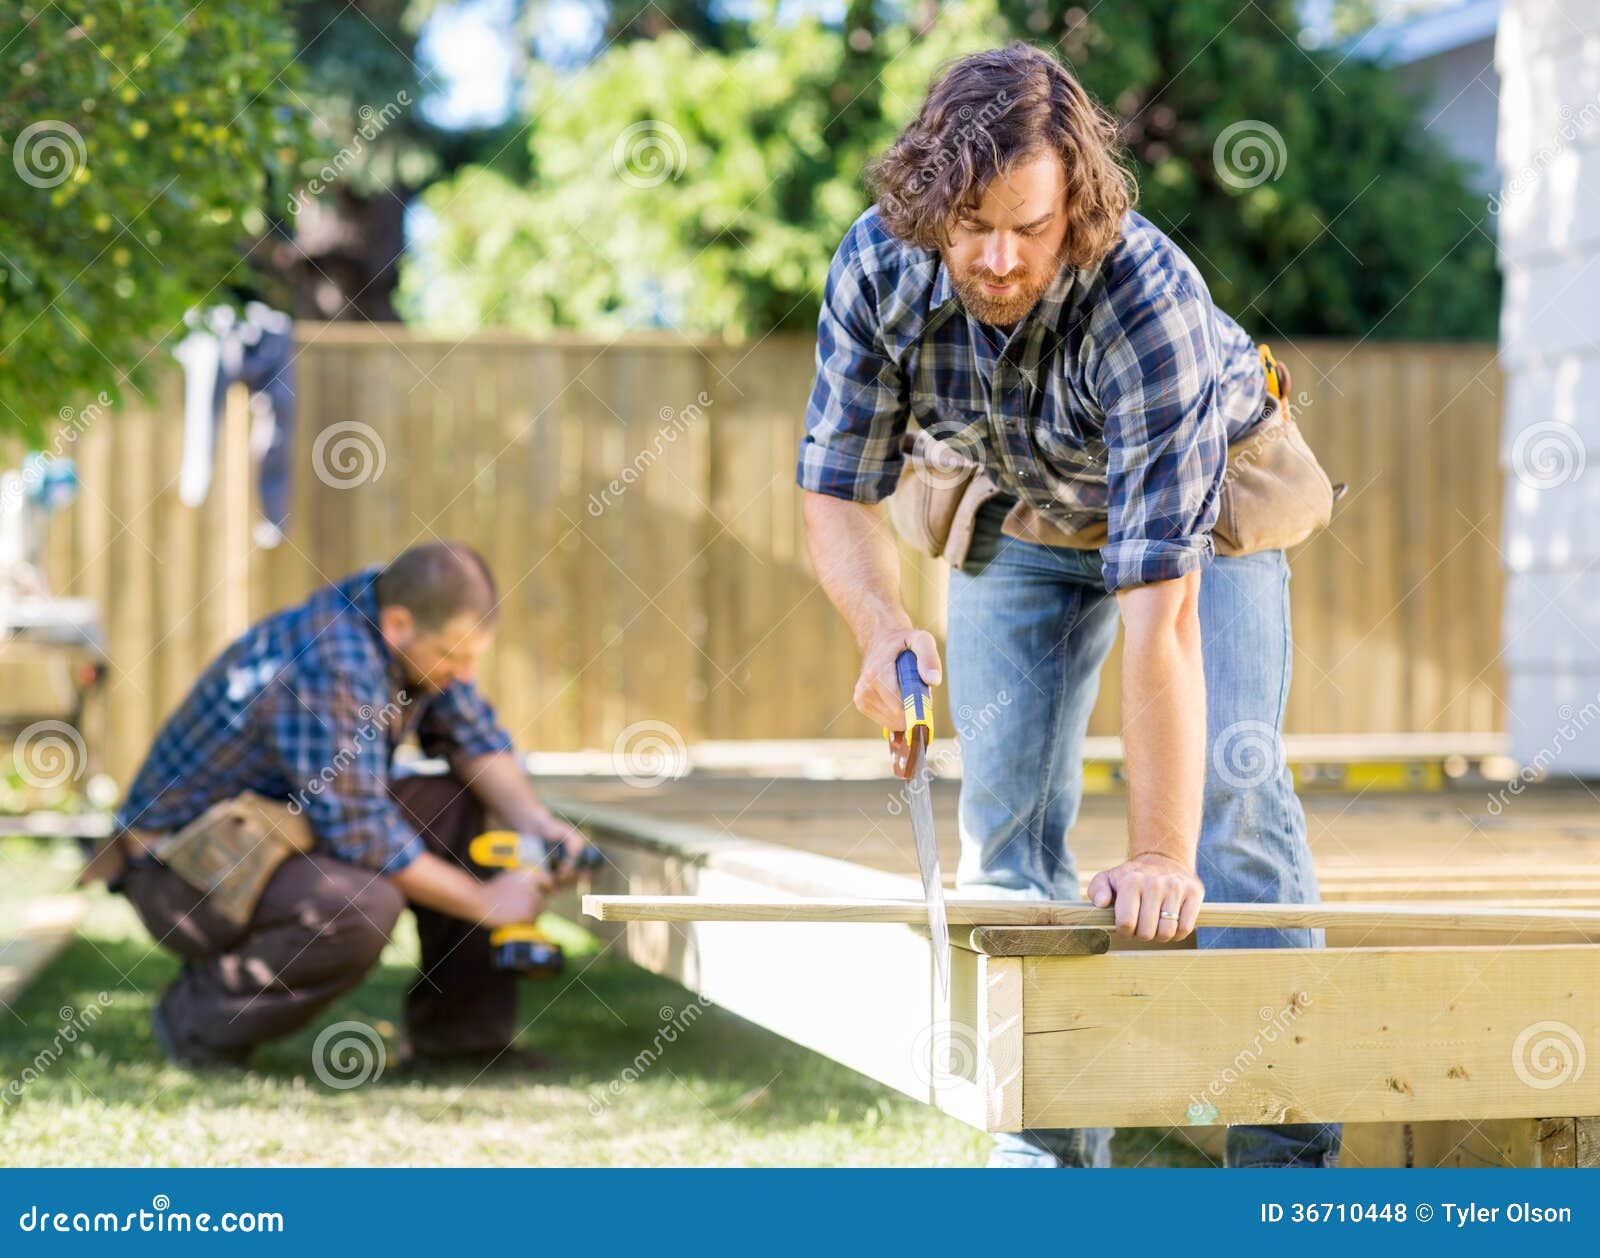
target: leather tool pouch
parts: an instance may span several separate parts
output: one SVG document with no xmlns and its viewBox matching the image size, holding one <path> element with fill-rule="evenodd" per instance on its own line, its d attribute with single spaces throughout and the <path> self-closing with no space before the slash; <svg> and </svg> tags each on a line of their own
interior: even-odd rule
<svg viewBox="0 0 1600 1258">
<path fill-rule="evenodd" d="M 283 803 L 250 793 L 216 803 L 191 823 L 160 841 L 152 850 L 157 859 L 177 876 L 207 895 L 207 904 L 238 927 L 247 925 L 271 875 L 293 854 L 311 852 L 315 840 L 307 819 Z"/>
<path fill-rule="evenodd" d="M 1229 447 L 1219 514 L 1212 532 L 1217 554 L 1234 556 L 1294 546 L 1329 524 L 1335 499 L 1335 489 L 1288 411 L 1288 372 L 1279 365 L 1280 397 L 1269 398 L 1268 414 L 1257 426 Z"/>
<path fill-rule="evenodd" d="M 1219 555 L 1236 556 L 1297 545 L 1329 523 L 1336 492 L 1281 398 L 1289 397 L 1288 371 L 1275 361 L 1268 369 L 1278 371 L 1279 397 L 1269 396 L 1266 418 L 1229 447 L 1213 543 Z M 901 447 L 905 462 L 897 488 L 888 500 L 891 520 L 900 536 L 913 548 L 961 567 L 970 544 L 978 507 L 1003 491 L 976 462 L 920 430 L 902 436 Z M 1101 519 L 1077 530 L 1067 530 L 1023 501 L 1017 501 L 1005 517 L 1001 532 L 1033 543 L 1081 549 L 1098 549 L 1108 542 L 1107 523 Z"/>
<path fill-rule="evenodd" d="M 888 499 L 890 517 L 898 533 L 909 545 L 933 557 L 942 557 L 954 567 L 960 567 L 971 542 L 979 506 L 1002 491 L 979 464 L 922 430 L 904 433 L 900 441 L 905 463 L 896 490 Z"/>
</svg>

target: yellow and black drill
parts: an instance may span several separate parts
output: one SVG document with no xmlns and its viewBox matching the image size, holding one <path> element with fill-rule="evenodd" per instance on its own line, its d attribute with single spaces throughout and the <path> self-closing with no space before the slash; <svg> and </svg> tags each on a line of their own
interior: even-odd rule
<svg viewBox="0 0 1600 1258">
<path fill-rule="evenodd" d="M 553 977 L 563 971 L 564 955 L 560 945 L 546 935 L 534 921 L 499 927 L 491 932 L 490 940 L 494 968 L 514 972 L 523 977 L 541 979 Z M 512 869 L 541 866 L 554 873 L 563 861 L 564 851 L 560 844 L 547 843 L 540 838 L 511 831 L 490 831 L 471 839 L 468 856 L 476 864 L 485 868 Z M 594 846 L 584 846 L 575 863 L 580 871 L 593 871 L 603 863 L 603 856 Z"/>
</svg>

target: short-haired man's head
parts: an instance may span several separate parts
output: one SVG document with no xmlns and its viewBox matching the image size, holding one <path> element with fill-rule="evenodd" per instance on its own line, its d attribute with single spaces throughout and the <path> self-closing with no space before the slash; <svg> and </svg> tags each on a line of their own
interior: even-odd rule
<svg viewBox="0 0 1600 1258">
<path fill-rule="evenodd" d="M 478 553 L 459 542 L 433 542 L 408 549 L 391 561 L 377 577 L 376 588 L 381 633 L 402 664 L 409 683 L 429 692 L 441 690 L 456 680 L 473 681 L 478 660 L 491 643 L 498 618 L 498 593 L 488 565 Z"/>
<path fill-rule="evenodd" d="M 918 115 L 865 174 L 886 226 L 900 238 L 925 249 L 947 248 L 952 225 L 977 207 L 996 176 L 1034 158 L 1052 154 L 1061 160 L 1065 197 L 1061 260 L 1076 268 L 1096 267 L 1118 242 L 1124 213 L 1137 200 L 1137 184 L 1123 164 L 1116 119 L 1090 98 L 1071 72 L 1049 53 L 1018 40 L 1007 47 L 970 55 L 952 63 L 936 78 Z"/>
</svg>

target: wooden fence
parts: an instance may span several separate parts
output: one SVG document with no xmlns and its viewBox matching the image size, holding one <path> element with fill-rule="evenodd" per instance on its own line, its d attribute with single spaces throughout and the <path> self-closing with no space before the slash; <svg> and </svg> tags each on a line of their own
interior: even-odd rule
<svg viewBox="0 0 1600 1258">
<path fill-rule="evenodd" d="M 810 572 L 792 471 L 813 364 L 810 340 L 777 336 L 748 347 L 660 334 L 608 342 L 586 337 L 437 339 L 390 326 L 307 325 L 299 327 L 294 513 L 287 541 L 271 551 L 255 546 L 248 418 L 241 403 L 229 407 L 211 497 L 197 510 L 177 502 L 182 385 L 175 371 L 143 404 L 94 423 L 73 443 L 85 490 L 51 536 L 51 571 L 59 592 L 98 598 L 105 612 L 112 660 L 106 765 L 125 781 L 152 733 L 210 657 L 253 619 L 300 598 L 316 585 L 428 537 L 461 537 L 485 552 L 503 585 L 506 613 L 482 683 L 525 748 L 611 747 L 629 725 L 662 721 L 684 739 L 864 736 L 873 732 L 850 704 L 856 660 L 853 644 Z M 1351 484 L 1334 527 L 1295 552 L 1293 583 L 1297 649 L 1289 728 L 1304 733 L 1490 732 L 1500 729 L 1499 378 L 1491 347 L 1314 342 L 1276 347 L 1294 372 L 1303 426 L 1332 475 Z M 944 571 L 937 561 L 909 560 L 904 589 L 914 616 L 942 630 Z M 1110 666 L 1092 732 L 1117 732 L 1115 666 Z"/>
</svg>

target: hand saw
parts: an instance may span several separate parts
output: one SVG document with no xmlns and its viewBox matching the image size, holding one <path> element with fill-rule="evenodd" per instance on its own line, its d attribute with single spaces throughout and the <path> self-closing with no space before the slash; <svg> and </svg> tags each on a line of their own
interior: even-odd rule
<svg viewBox="0 0 1600 1258">
<path fill-rule="evenodd" d="M 894 773 L 908 782 L 907 794 L 917 858 L 926 900 L 936 972 L 944 995 L 949 996 L 949 931 L 933 817 L 927 756 L 932 737 L 930 689 L 920 676 L 915 653 L 907 648 L 896 658 L 896 671 L 905 711 L 905 731 L 883 731 L 891 743 L 891 762 Z"/>
</svg>

